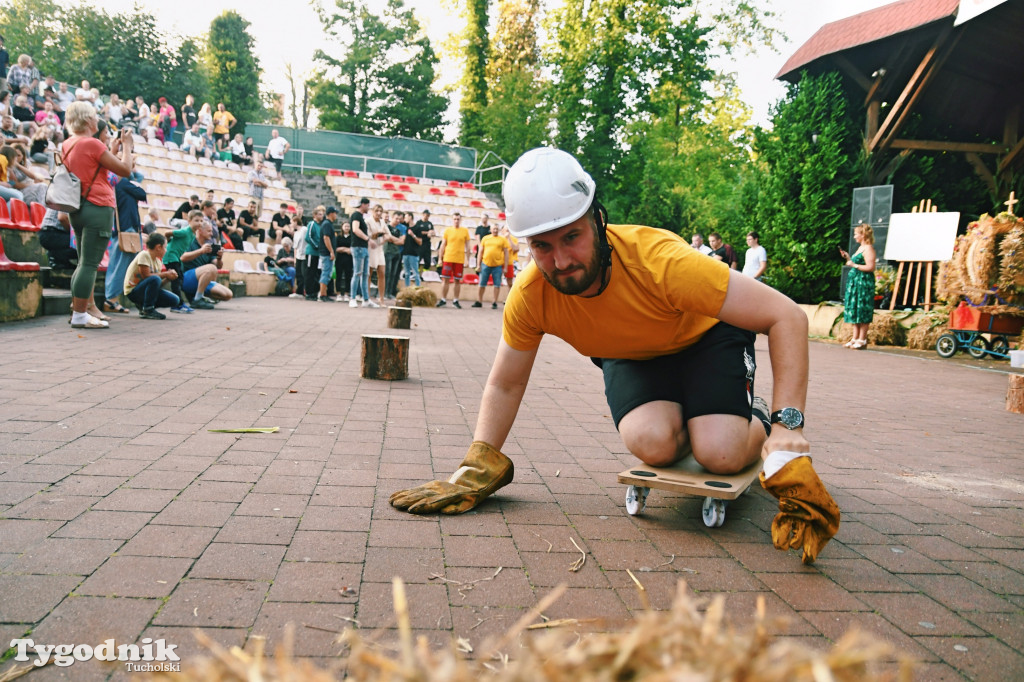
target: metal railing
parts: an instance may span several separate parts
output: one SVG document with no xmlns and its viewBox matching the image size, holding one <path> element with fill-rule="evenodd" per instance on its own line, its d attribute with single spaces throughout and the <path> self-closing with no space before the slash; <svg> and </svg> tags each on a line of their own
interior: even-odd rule
<svg viewBox="0 0 1024 682">
<path fill-rule="evenodd" d="M 303 173 L 310 170 L 319 171 L 326 171 L 334 169 L 353 170 L 364 172 L 375 172 L 368 169 L 371 162 L 377 162 L 383 164 L 399 164 L 419 169 L 419 173 L 409 173 L 405 175 L 416 175 L 420 178 L 454 179 L 449 176 L 461 176 L 467 180 L 476 177 L 476 170 L 468 167 L 392 158 L 379 157 L 313 150 L 291 148 L 286 158 L 282 169 L 293 170 Z M 324 166 L 321 160 L 317 159 L 318 163 L 307 162 L 307 154 L 316 157 L 331 157 L 340 163 Z M 430 169 L 442 170 L 448 172 L 428 173 Z M 298 154 L 298 163 L 293 162 L 294 154 Z M 342 159 L 348 163 L 341 163 Z"/>
<path fill-rule="evenodd" d="M 509 165 L 495 153 L 491 151 L 487 151 L 474 170 L 473 181 L 474 185 L 479 189 L 486 191 L 484 188 L 490 186 L 497 185 L 496 193 L 500 194 L 509 169 Z M 482 166 L 492 155 L 497 162 L 496 165 L 485 167 Z M 497 179 L 487 179 L 496 173 L 498 174 Z"/>
</svg>

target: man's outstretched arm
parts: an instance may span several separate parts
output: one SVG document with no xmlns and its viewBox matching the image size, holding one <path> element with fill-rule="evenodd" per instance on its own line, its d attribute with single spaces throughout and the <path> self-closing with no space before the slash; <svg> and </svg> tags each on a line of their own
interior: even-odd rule
<svg viewBox="0 0 1024 682">
<path fill-rule="evenodd" d="M 457 514 L 469 511 L 497 490 L 511 482 L 515 472 L 512 461 L 499 451 L 509 433 L 522 399 L 537 350 L 525 352 L 515 350 L 502 340 L 484 390 L 474 440 L 459 467 L 447 481 L 432 481 L 414 488 L 395 492 L 388 501 L 396 508 L 419 514 L 439 513 Z"/>
</svg>

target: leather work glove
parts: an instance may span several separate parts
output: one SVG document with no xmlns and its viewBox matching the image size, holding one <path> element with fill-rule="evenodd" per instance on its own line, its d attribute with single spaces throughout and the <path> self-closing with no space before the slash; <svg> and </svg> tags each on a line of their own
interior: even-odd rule
<svg viewBox="0 0 1024 682">
<path fill-rule="evenodd" d="M 772 540 L 775 547 L 781 551 L 803 548 L 802 563 L 812 564 L 820 551 L 837 532 L 840 522 L 840 511 L 813 468 L 810 456 L 801 456 L 790 461 L 766 480 L 763 470 L 760 475 L 761 485 L 779 500 L 779 511 L 772 523 Z"/>
<path fill-rule="evenodd" d="M 460 514 L 472 509 L 494 492 L 512 481 L 515 469 L 511 460 L 486 442 L 474 440 L 459 468 L 448 481 L 433 481 L 414 488 L 395 492 L 388 498 L 393 507 L 416 514 L 440 513 L 445 514 Z"/>
</svg>

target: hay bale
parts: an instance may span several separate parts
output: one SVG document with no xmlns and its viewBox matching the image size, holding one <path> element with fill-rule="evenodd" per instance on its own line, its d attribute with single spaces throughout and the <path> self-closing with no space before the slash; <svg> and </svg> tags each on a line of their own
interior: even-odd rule
<svg viewBox="0 0 1024 682">
<path fill-rule="evenodd" d="M 842 323 L 839 329 L 835 334 L 836 340 L 844 344 L 852 340 L 854 333 L 854 327 L 852 324 Z"/>
<path fill-rule="evenodd" d="M 906 344 L 908 348 L 920 350 L 934 350 L 936 342 L 941 335 L 949 331 L 948 325 L 932 326 L 924 322 L 920 322 L 909 330 L 906 335 Z"/>
<path fill-rule="evenodd" d="M 863 633 L 851 631 L 825 652 L 790 638 L 776 638 L 780 623 L 766 619 L 763 599 L 759 599 L 756 613 L 750 616 L 750 626 L 742 629 L 726 624 L 725 598 L 719 594 L 705 609 L 687 593 L 685 582 L 680 581 L 673 607 L 667 611 L 645 610 L 630 624 L 615 632 L 579 633 L 578 622 L 572 619 L 534 625 L 547 628 L 534 638 L 523 633 L 565 589 L 564 585 L 548 596 L 498 640 L 485 641 L 474 650 L 471 642 L 455 633 L 452 644 L 434 652 L 424 636 L 413 640 L 403 588 L 398 578 L 394 598 L 399 640 L 395 646 L 384 647 L 375 635 L 365 635 L 348 628 L 338 638 L 348 652 L 336 664 L 349 680 L 376 682 L 399 680 L 406 682 L 516 682 L 638 680 L 719 680 L 725 682 L 788 682 L 884 680 L 911 679 L 913 662 L 895 654 L 891 646 Z M 331 673 L 314 669 L 290 656 L 291 633 L 286 630 L 285 642 L 278 647 L 272 660 L 264 657 L 261 650 L 225 649 L 197 630 L 196 637 L 212 656 L 177 673 L 153 673 L 153 679 L 226 682 L 324 682 L 335 679 Z M 499 653 L 517 642 L 519 646 L 510 657 Z M 647 594 L 637 580 L 642 602 Z"/>
<path fill-rule="evenodd" d="M 396 298 L 396 304 L 403 307 L 434 307 L 438 301 L 437 296 L 430 288 L 423 286 L 417 287 L 406 287 L 399 292 Z"/>
<path fill-rule="evenodd" d="M 1004 236 L 1000 245 L 1000 273 L 998 285 L 1003 298 L 1010 304 L 1024 304 L 1024 219 L 1018 219 L 1017 224 Z"/>
<path fill-rule="evenodd" d="M 906 343 L 906 331 L 892 315 L 875 315 L 874 319 L 869 326 L 867 338 L 870 345 L 904 346 Z"/>
</svg>

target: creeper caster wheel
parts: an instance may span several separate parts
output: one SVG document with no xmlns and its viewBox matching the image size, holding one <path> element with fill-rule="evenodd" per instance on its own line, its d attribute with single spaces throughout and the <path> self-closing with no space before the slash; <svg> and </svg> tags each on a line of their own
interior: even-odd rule
<svg viewBox="0 0 1024 682">
<path fill-rule="evenodd" d="M 629 514 L 634 516 L 640 514 L 644 511 L 646 504 L 646 498 L 650 490 L 649 488 L 632 485 L 627 486 L 626 503 L 626 509 Z"/>
<path fill-rule="evenodd" d="M 702 507 L 702 515 L 705 526 L 711 528 L 720 526 L 724 523 L 725 517 L 726 504 L 725 500 L 710 497 L 706 497 Z"/>
</svg>

